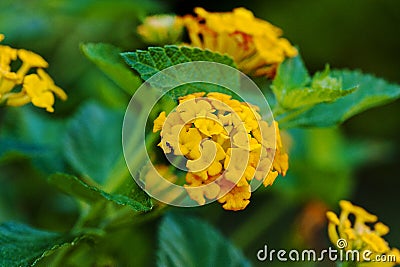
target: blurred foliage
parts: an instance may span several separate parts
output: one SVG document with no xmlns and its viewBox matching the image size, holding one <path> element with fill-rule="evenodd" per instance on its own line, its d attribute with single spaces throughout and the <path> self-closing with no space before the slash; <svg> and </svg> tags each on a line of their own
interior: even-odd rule
<svg viewBox="0 0 400 267">
<path fill-rule="evenodd" d="M 312 74 L 328 63 L 334 68 L 358 68 L 393 82 L 400 82 L 398 74 L 400 54 L 396 53 L 400 39 L 398 10 L 400 3 L 394 0 L 320 1 L 303 0 L 267 1 L 157 1 L 121 0 L 117 1 L 95 0 L 80 1 L 54 0 L 2 0 L 0 4 L 0 31 L 6 35 L 5 43 L 37 52 L 50 62 L 49 72 L 60 87 L 67 91 L 70 99 L 64 103 L 57 103 L 55 115 L 48 115 L 31 107 L 0 109 L 0 222 L 19 220 L 34 227 L 56 232 L 41 231 L 21 224 L 3 224 L 0 230 L 3 234 L 18 233 L 19 239 L 0 239 L 1 265 L 9 265 L 15 254 L 13 242 L 25 243 L 24 251 L 28 256 L 15 258 L 15 265 L 27 266 L 43 253 L 65 244 L 62 248 L 40 262 L 44 266 L 50 265 L 75 266 L 151 266 L 156 264 L 157 248 L 160 266 L 166 261 L 198 264 L 193 257 L 201 255 L 204 261 L 216 259 L 210 248 L 244 262 L 248 260 L 255 265 L 266 265 L 256 260 L 256 252 L 266 244 L 275 248 L 287 247 L 302 248 L 309 247 L 326 248 L 329 244 L 326 238 L 324 223 L 309 225 L 329 207 L 336 207 L 338 199 L 351 199 L 379 216 L 392 230 L 387 239 L 393 246 L 400 246 L 400 216 L 396 214 L 397 196 L 400 182 L 397 178 L 400 140 L 398 118 L 400 107 L 399 102 L 365 112 L 347 121 L 342 128 L 310 129 L 290 129 L 285 139 L 290 153 L 290 170 L 285 178 L 277 180 L 273 187 L 257 191 L 248 209 L 237 213 L 225 212 L 217 205 L 185 210 L 173 208 L 174 212 L 159 220 L 158 217 L 167 207 L 161 206 L 148 213 L 140 213 L 151 208 L 148 197 L 142 195 L 139 207 L 120 196 L 129 195 L 137 200 L 138 187 L 132 181 L 120 183 L 129 173 L 121 156 L 120 133 L 124 106 L 128 103 L 130 96 L 140 84 L 140 79 L 124 65 L 117 53 L 146 47 L 138 38 L 135 32 L 138 24 L 146 15 L 170 11 L 183 14 L 192 12 L 194 6 L 202 6 L 211 11 L 227 11 L 236 6 L 245 6 L 255 12 L 256 16 L 266 19 L 284 29 L 285 36 L 300 47 L 308 69 Z M 374 83 L 386 88 L 387 83 L 370 76 L 356 92 L 336 102 L 319 104 L 335 106 L 362 100 L 363 95 Z M 333 72 L 333 77 L 342 77 L 343 88 L 353 88 L 346 82 L 347 77 L 361 72 Z M 49 184 L 48 180 L 67 192 L 78 192 L 78 202 L 65 195 Z M 340 121 L 363 110 L 350 110 L 349 115 L 339 113 L 333 107 L 332 112 Z M 61 182 L 57 176 L 47 177 L 56 172 L 75 174 Z M 136 207 L 136 213 L 129 207 L 106 203 L 103 198 Z M 196 236 L 204 242 L 209 255 L 196 246 Z M 320 115 L 318 107 L 307 112 L 307 119 Z M 306 213 L 309 203 L 320 203 L 312 214 Z M 267 266 L 293 266 L 288 263 L 273 262 Z M 315 120 L 320 124 L 333 125 L 322 119 Z M 300 263 L 295 266 L 317 266 L 309 263 Z M 187 218 L 188 212 L 200 219 Z M 121 177 L 108 183 L 109 177 Z M 382 104 L 385 99 L 372 98 Z M 235 245 L 231 245 L 223 235 L 228 237 Z M 179 253 L 185 257 L 173 259 Z M 375 105 L 365 102 L 368 108 Z M 85 230 L 77 233 L 76 228 Z"/>
</svg>

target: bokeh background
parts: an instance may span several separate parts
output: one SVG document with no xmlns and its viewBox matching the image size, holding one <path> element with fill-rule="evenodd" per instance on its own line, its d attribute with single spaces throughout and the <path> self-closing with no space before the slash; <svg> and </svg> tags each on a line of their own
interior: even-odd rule
<svg viewBox="0 0 400 267">
<path fill-rule="evenodd" d="M 136 27 L 147 14 L 165 13 L 190 14 L 195 6 L 201 6 L 210 11 L 227 11 L 243 6 L 253 11 L 256 16 L 267 20 L 283 29 L 285 37 L 298 46 L 310 73 L 322 69 L 327 62 L 333 68 L 360 69 L 400 85 L 400 55 L 398 51 L 400 43 L 400 2 L 395 0 L 314 1 L 308 0 L 252 1 L 194 1 L 178 0 L 174 1 L 104 0 L 50 0 L 44 1 L 2 0 L 0 4 L 0 32 L 6 35 L 5 43 L 15 47 L 29 49 L 42 55 L 50 64 L 49 72 L 60 87 L 68 93 L 69 99 L 66 103 L 57 102 L 55 117 L 61 118 L 70 117 L 86 100 L 94 100 L 110 107 L 125 105 L 129 99 L 120 91 L 84 57 L 79 48 L 80 43 L 95 42 L 112 43 L 127 52 L 146 47 L 135 32 Z M 352 118 L 342 125 L 334 129 L 291 129 L 285 136 L 291 148 L 291 168 L 287 177 L 279 179 L 273 187 L 256 192 L 248 208 L 241 212 L 226 212 L 217 204 L 195 209 L 178 209 L 174 212 L 194 215 L 208 221 L 236 244 L 255 265 L 267 265 L 256 261 L 256 252 L 266 244 L 274 248 L 310 247 L 323 248 L 328 246 L 324 213 L 328 209 L 338 210 L 337 199 L 346 198 L 379 216 L 380 220 L 392 227 L 387 239 L 392 246 L 400 246 L 400 222 L 398 193 L 400 189 L 399 166 L 400 131 L 399 127 L 400 101 L 369 110 Z M 42 178 L 47 170 L 38 169 L 30 159 L 19 158 L 1 162 L 0 167 L 0 221 L 19 220 L 37 227 L 60 231 L 69 229 L 78 216 L 76 204 L 68 197 L 49 186 Z M 154 231 L 159 223 L 155 220 L 140 228 L 130 240 L 142 244 L 136 248 L 141 256 L 134 261 L 138 264 L 152 265 L 157 242 Z M 267 266 L 314 266 L 309 263 L 286 264 L 275 262 Z M 130 249 L 124 249 L 116 256 L 129 262 Z M 126 242 L 123 231 L 114 234 L 117 245 Z M 57 139 L 57 135 L 41 131 L 38 138 L 50 138 Z M 4 124 L 4 114 L 0 109 L 0 133 Z M 101 241 L 95 252 L 103 254 Z"/>
</svg>

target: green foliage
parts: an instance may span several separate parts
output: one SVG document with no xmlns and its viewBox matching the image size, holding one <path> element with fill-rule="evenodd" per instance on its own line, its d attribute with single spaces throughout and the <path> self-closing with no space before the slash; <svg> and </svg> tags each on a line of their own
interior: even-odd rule
<svg viewBox="0 0 400 267">
<path fill-rule="evenodd" d="M 0 140 L 0 160 L 12 160 L 13 158 L 24 157 L 30 158 L 38 168 L 47 174 L 58 171 L 63 171 L 65 168 L 65 162 L 62 156 L 62 147 L 60 144 L 60 134 L 66 129 L 62 120 L 50 119 L 51 114 L 44 114 L 32 107 L 27 106 L 16 109 L 8 109 L 1 123 Z"/>
<path fill-rule="evenodd" d="M 308 130 L 294 129 L 290 131 L 291 137 L 296 141 L 290 151 L 290 167 L 287 176 L 277 180 L 272 189 L 281 196 L 284 195 L 297 201 L 303 201 L 310 197 L 320 199 L 327 203 L 333 205 L 342 199 L 347 199 L 355 186 L 351 178 L 352 172 L 360 161 L 365 161 L 370 156 L 373 151 L 364 150 L 355 143 L 351 143 L 346 141 L 337 129 L 316 129 Z M 363 151 L 361 160 L 358 151 Z"/>
<path fill-rule="evenodd" d="M 276 77 L 274 79 L 271 87 L 277 99 L 280 108 L 287 110 L 291 110 L 299 108 L 306 108 L 322 102 L 332 102 L 340 98 L 353 92 L 355 88 L 353 87 L 343 89 L 341 80 L 330 75 L 329 66 L 322 72 L 318 72 L 311 78 L 308 73 L 300 56 L 298 56 L 286 60 L 279 66 Z"/>
<path fill-rule="evenodd" d="M 394 101 L 400 97 L 400 86 L 396 84 L 392 84 L 382 79 L 369 74 L 364 74 L 360 71 L 338 70 L 332 70 L 331 76 L 342 81 L 344 87 L 358 87 L 355 92 L 339 99 L 332 103 L 322 103 L 315 106 L 310 109 L 300 113 L 296 111 L 291 111 L 283 115 L 282 119 L 287 127 L 333 126 L 341 123 L 353 116 L 365 110 L 385 104 Z"/>
<path fill-rule="evenodd" d="M 64 145 L 63 150 L 68 163 L 81 175 L 90 177 L 100 184 L 104 183 L 109 176 L 119 158 L 122 157 L 122 150 L 121 131 L 122 127 L 123 113 L 115 110 L 108 109 L 94 103 L 87 103 L 81 107 L 68 123 L 64 140 Z"/>
<path fill-rule="evenodd" d="M 250 264 L 238 249 L 234 247 L 231 243 L 209 224 L 198 219 L 180 215 L 168 214 L 161 223 L 159 230 L 159 249 L 157 253 L 157 266 L 164 267 L 171 266 L 188 266 L 192 267 L 199 266 L 250 266 Z"/>
<path fill-rule="evenodd" d="M 66 246 L 75 245 L 83 236 L 80 235 L 64 234 L 40 230 L 32 228 L 23 224 L 10 222 L 0 225 L 0 266 L 17 267 L 33 266 L 44 257 L 50 254 L 62 246 Z"/>
<path fill-rule="evenodd" d="M 136 70 L 145 81 L 160 71 L 169 67 L 177 64 L 195 61 L 206 61 L 215 62 L 234 67 L 235 66 L 233 61 L 230 57 L 209 51 L 210 50 L 202 50 L 197 48 L 181 47 L 173 45 L 168 45 L 163 47 L 152 47 L 148 48 L 148 51 L 142 50 L 138 50 L 135 52 L 130 52 L 122 53 L 123 57 L 129 66 Z"/>
<path fill-rule="evenodd" d="M 152 209 L 152 204 L 150 198 L 143 191 L 136 187 L 136 190 L 132 189 L 136 195 L 132 199 L 131 197 L 119 194 L 109 194 L 98 188 L 90 185 L 76 177 L 71 175 L 63 174 L 53 174 L 48 179 L 49 182 L 57 187 L 64 192 L 76 198 L 84 201 L 90 204 L 94 204 L 104 200 L 108 200 L 115 203 L 119 205 L 126 205 L 130 207 L 135 211 L 144 212 L 148 211 Z"/>
<path fill-rule="evenodd" d="M 141 82 L 140 78 L 134 75 L 127 67 L 120 55 L 122 51 L 118 48 L 109 44 L 97 43 L 89 43 L 87 44 L 82 44 L 81 47 L 82 52 L 103 72 L 122 89 L 130 95 L 132 95 L 139 86 L 140 86 Z"/>
<path fill-rule="evenodd" d="M 236 67 L 233 61 L 230 57 L 209 51 L 196 48 L 182 47 L 172 45 L 168 45 L 163 47 L 150 47 L 147 51 L 141 50 L 134 52 L 130 52 L 122 53 L 122 57 L 125 59 L 126 63 L 139 73 L 143 80 L 147 80 L 154 75 L 167 68 L 178 64 L 196 61 L 203 61 L 220 63 L 232 67 Z M 201 82 L 191 82 L 194 81 L 200 81 L 205 77 L 212 80 L 213 83 L 226 85 L 227 89 L 236 87 L 239 83 L 239 77 L 237 73 L 228 73 L 219 69 L 218 65 L 210 66 L 211 69 L 198 68 L 195 64 L 185 69 L 178 69 L 174 72 L 170 72 L 166 75 L 157 76 L 157 81 L 152 80 L 152 84 L 158 89 L 168 88 L 169 84 L 173 87 L 187 80 L 192 83 L 182 85 L 166 93 L 173 98 L 176 99 L 180 96 L 189 94 L 195 92 L 206 92 L 213 91 L 231 94 L 231 92 L 223 87 L 213 84 Z"/>
<path fill-rule="evenodd" d="M 280 122 L 282 127 L 324 127 L 336 125 L 357 114 L 367 109 L 384 104 L 399 98 L 400 94 L 400 86 L 392 84 L 368 74 L 364 74 L 359 71 L 339 70 L 330 71 L 328 66 L 323 72 L 318 72 L 311 78 L 308 73 L 300 56 L 285 60 L 279 67 L 276 76 L 271 86 L 273 92 L 278 103 L 275 109 L 275 115 Z"/>
</svg>

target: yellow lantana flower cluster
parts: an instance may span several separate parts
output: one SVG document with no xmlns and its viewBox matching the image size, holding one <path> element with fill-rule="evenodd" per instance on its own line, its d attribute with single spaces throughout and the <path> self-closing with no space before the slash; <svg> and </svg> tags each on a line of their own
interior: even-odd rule
<svg viewBox="0 0 400 267">
<path fill-rule="evenodd" d="M 4 103 L 9 106 L 21 106 L 31 102 L 34 105 L 41 108 L 45 108 L 49 112 L 53 112 L 54 98 L 55 93 L 60 99 L 64 100 L 68 99 L 66 93 L 53 82 L 52 78 L 42 69 L 48 67 L 48 63 L 39 55 L 24 49 L 16 49 L 9 46 L 0 45 L 0 104 Z M 11 68 L 11 63 L 19 59 L 22 63 L 19 69 L 15 73 Z M 28 74 L 32 68 L 36 68 L 36 73 Z M 0 41 L 4 40 L 4 35 L 0 34 Z"/>
<path fill-rule="evenodd" d="M 235 8 L 233 12 L 215 13 L 208 12 L 202 8 L 198 7 L 194 11 L 198 16 L 187 15 L 183 17 L 184 24 L 187 29 L 190 40 L 190 45 L 203 49 L 207 49 L 231 56 L 237 65 L 238 69 L 249 75 L 274 77 L 278 65 L 287 57 L 293 57 L 297 55 L 297 50 L 292 46 L 288 40 L 282 37 L 282 30 L 268 22 L 254 17 L 252 12 L 244 8 Z"/>
<path fill-rule="evenodd" d="M 375 267 L 391 267 L 400 264 L 400 251 L 396 248 L 390 248 L 387 242 L 381 237 L 389 233 L 389 227 L 380 222 L 377 222 L 378 219 L 376 215 L 371 214 L 362 208 L 354 205 L 348 201 L 342 200 L 340 202 L 341 212 L 339 217 L 334 213 L 330 211 L 327 212 L 327 217 L 329 221 L 328 228 L 328 234 L 332 243 L 336 245 L 339 239 L 343 239 L 347 241 L 345 250 L 357 250 L 361 252 L 368 250 L 372 253 L 369 257 L 372 261 L 368 262 L 361 258 L 361 262 L 356 266 Z M 396 258 L 396 262 L 373 262 L 372 260 L 377 256 L 381 256 L 383 255 L 390 255 Z M 355 218 L 354 222 L 350 222 L 349 215 L 353 215 Z M 366 224 L 374 224 L 373 228 Z"/>
<path fill-rule="evenodd" d="M 159 145 L 163 150 L 165 154 L 171 153 L 185 157 L 187 170 L 185 186 L 190 197 L 201 205 L 205 204 L 207 199 L 216 199 L 223 204 L 223 208 L 229 210 L 242 210 L 249 204 L 251 193 L 250 182 L 254 179 L 263 182 L 265 186 L 272 185 L 278 174 L 285 175 L 288 168 L 288 156 L 283 150 L 277 122 L 270 125 L 262 120 L 257 107 L 231 98 L 229 95 L 213 92 L 206 94 L 202 92 L 187 95 L 179 98 L 179 106 L 167 116 L 163 111 L 154 122 L 153 132 L 160 131 L 161 141 Z"/>
</svg>

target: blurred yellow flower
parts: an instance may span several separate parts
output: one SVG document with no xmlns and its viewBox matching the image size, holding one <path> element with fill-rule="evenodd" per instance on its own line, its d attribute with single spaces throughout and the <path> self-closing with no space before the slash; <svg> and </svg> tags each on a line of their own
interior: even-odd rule
<svg viewBox="0 0 400 267">
<path fill-rule="evenodd" d="M 339 239 L 343 239 L 347 241 L 345 250 L 356 250 L 363 252 L 368 250 L 372 253 L 369 257 L 371 261 L 365 261 L 362 257 L 357 266 L 374 267 L 391 267 L 400 264 L 400 254 L 398 249 L 394 248 L 390 248 L 387 242 L 381 237 L 389 233 L 389 227 L 380 222 L 377 222 L 378 219 L 376 215 L 371 214 L 362 208 L 354 205 L 348 201 L 342 200 L 340 202 L 341 212 L 339 217 L 334 213 L 330 211 L 327 212 L 328 224 L 328 234 L 331 241 L 334 245 L 337 245 Z M 389 255 L 396 257 L 395 261 L 379 262 L 373 262 L 372 260 L 378 256 L 382 257 L 383 254 L 387 259 Z M 351 221 L 350 216 L 355 216 L 354 222 Z M 367 224 L 374 224 L 373 229 Z"/>
<path fill-rule="evenodd" d="M 232 99 L 229 95 L 213 92 L 208 94 L 202 93 L 191 94 L 179 98 L 179 106 L 167 116 L 163 111 L 154 122 L 153 132 L 160 131 L 161 141 L 159 145 L 166 154 L 183 155 L 187 160 L 186 164 L 187 170 L 185 187 L 190 197 L 201 205 L 205 203 L 207 199 L 216 199 L 223 204 L 223 209 L 234 210 L 242 210 L 249 204 L 251 195 L 250 182 L 254 179 L 261 181 L 264 179 L 264 186 L 272 185 L 278 174 L 285 175 L 288 168 L 288 155 L 284 153 L 277 122 L 269 124 L 263 120 L 258 112 L 258 108 L 247 103 Z"/>
<path fill-rule="evenodd" d="M 167 165 L 158 164 L 153 167 L 155 169 L 151 168 L 143 170 L 144 176 L 143 180 L 144 184 L 144 188 L 147 190 L 151 190 L 152 194 L 163 195 L 166 200 L 171 201 L 179 197 L 180 193 L 179 190 L 172 188 L 167 184 L 159 182 L 159 173 L 166 181 L 174 183 L 178 180 L 177 176 L 173 174 Z M 164 203 L 160 202 L 159 205 L 164 205 Z"/>
<path fill-rule="evenodd" d="M 173 15 L 156 15 L 152 16 L 146 17 L 142 24 L 137 27 L 137 31 L 140 36 L 145 43 L 156 45 L 163 45 L 167 44 L 176 43 L 180 40 L 183 32 L 183 23 L 181 18 Z"/>
<path fill-rule="evenodd" d="M 8 46 L 0 45 L 0 103 L 4 103 L 9 106 L 21 106 L 31 102 L 34 105 L 41 108 L 45 108 L 49 112 L 54 112 L 54 94 L 63 100 L 67 100 L 67 95 L 62 89 L 55 85 L 54 81 L 51 78 L 43 69 L 48 67 L 48 63 L 39 55 L 24 49 L 15 49 Z M 12 71 L 11 66 L 12 62 L 18 59 L 21 59 L 22 64 L 16 72 Z M 36 73 L 34 73 L 27 75 L 32 68 L 36 68 Z M 4 40 L 4 35 L 0 34 L 0 41 Z"/>
<path fill-rule="evenodd" d="M 232 12 L 216 13 L 208 12 L 202 8 L 198 7 L 194 11 L 198 16 L 187 15 L 183 17 L 183 21 L 188 33 L 191 42 L 191 46 L 227 54 L 233 58 L 239 69 L 249 75 L 274 77 L 277 66 L 287 57 L 293 57 L 297 55 L 297 50 L 292 46 L 288 40 L 282 37 L 282 30 L 266 21 L 256 18 L 251 11 L 244 8 L 236 8 Z"/>
</svg>

